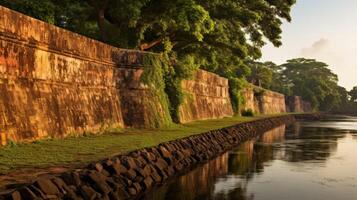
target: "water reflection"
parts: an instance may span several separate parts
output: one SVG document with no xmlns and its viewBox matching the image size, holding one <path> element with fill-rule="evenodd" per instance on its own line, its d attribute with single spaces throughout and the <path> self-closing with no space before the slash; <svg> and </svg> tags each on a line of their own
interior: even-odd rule
<svg viewBox="0 0 357 200">
<path fill-rule="evenodd" d="M 277 199 L 354 199 L 357 194 L 357 165 L 355 153 L 357 149 L 357 134 L 356 129 L 357 118 L 339 118 L 335 120 L 331 119 L 321 122 L 298 122 L 288 127 L 282 126 L 267 132 L 258 138 L 245 142 L 232 151 L 225 154 L 161 187 L 144 198 L 150 200 L 179 200 L 224 199 L 228 200 Z M 334 124 L 336 128 L 322 124 L 327 122 Z M 346 127 L 347 122 L 351 124 Z"/>
<path fill-rule="evenodd" d="M 201 196 L 204 200 L 203 195 L 209 194 L 214 188 L 214 184 L 217 178 L 218 177 L 226 175 L 228 172 L 228 161 L 229 153 L 225 153 L 219 157 L 197 168 L 185 175 L 180 177 L 175 181 L 157 189 L 153 193 L 148 195 L 147 199 L 153 199 L 158 200 L 160 199 L 181 200 L 185 199 L 190 200 L 196 199 L 196 198 Z"/>
</svg>

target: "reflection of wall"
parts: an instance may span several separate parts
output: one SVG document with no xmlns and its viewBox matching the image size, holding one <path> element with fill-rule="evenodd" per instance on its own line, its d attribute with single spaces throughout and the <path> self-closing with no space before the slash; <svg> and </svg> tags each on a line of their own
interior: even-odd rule
<svg viewBox="0 0 357 200">
<path fill-rule="evenodd" d="M 273 151 L 272 146 L 267 144 L 272 144 L 272 143 L 284 140 L 285 134 L 285 125 L 282 125 L 266 132 L 258 137 L 258 145 L 256 139 L 250 140 L 240 145 L 235 149 L 234 153 L 230 154 L 229 159 L 229 173 L 247 176 L 248 179 L 252 174 L 252 173 L 261 171 L 264 167 L 264 162 L 272 160 L 275 152 Z"/>
<path fill-rule="evenodd" d="M 235 149 L 234 153 L 231 153 L 229 157 L 229 172 L 233 174 L 240 175 L 242 175 L 249 171 L 250 168 L 252 164 L 254 151 L 254 146 L 255 140 L 250 140 L 241 144 L 236 148 Z"/>
<path fill-rule="evenodd" d="M 259 141 L 262 141 L 260 142 L 271 144 L 271 143 L 283 141 L 285 137 L 285 131 L 286 127 L 287 126 L 283 125 L 281 126 L 280 126 L 264 133 L 265 134 L 262 134 Z"/>
<path fill-rule="evenodd" d="M 233 112 L 231 104 L 229 95 L 229 91 L 228 80 L 217 75 L 203 70 L 199 70 L 195 75 L 193 80 L 186 80 L 182 81 L 182 86 L 185 93 L 185 97 L 183 103 L 180 107 L 179 112 L 179 119 L 181 123 L 197 120 L 210 119 L 226 117 L 232 116 Z"/>
<path fill-rule="evenodd" d="M 301 132 L 301 122 L 297 121 L 298 122 L 294 123 L 291 125 L 289 127 L 291 131 L 290 131 L 291 133 L 289 134 L 293 134 L 296 138 Z"/>
<path fill-rule="evenodd" d="M 227 174 L 228 170 L 228 153 L 225 153 L 220 156 L 197 168 L 184 175 L 179 177 L 175 182 L 161 187 L 154 192 L 149 194 L 145 199 L 165 200 L 163 199 L 178 200 L 183 200 L 181 199 L 190 200 L 194 200 L 198 196 L 208 196 L 213 189 L 216 178 L 223 175 Z"/>
<path fill-rule="evenodd" d="M 228 153 L 226 153 L 216 159 L 212 160 L 204 165 L 197 169 L 192 171 L 184 176 L 180 177 L 178 187 L 181 187 L 180 191 L 186 191 L 191 194 L 183 194 L 179 199 L 191 199 L 186 197 L 193 196 L 193 197 L 201 195 L 205 195 L 210 193 L 211 189 L 214 185 L 215 179 L 220 176 L 227 174 L 228 170 Z M 195 198 L 190 198 L 193 199 Z"/>
<path fill-rule="evenodd" d="M 282 113 L 286 112 L 285 97 L 284 95 L 271 91 L 256 87 L 257 86 L 250 86 L 242 91 L 242 94 L 245 100 L 245 102 L 241 109 L 243 110 L 252 109 L 254 113 L 267 114 Z"/>
</svg>

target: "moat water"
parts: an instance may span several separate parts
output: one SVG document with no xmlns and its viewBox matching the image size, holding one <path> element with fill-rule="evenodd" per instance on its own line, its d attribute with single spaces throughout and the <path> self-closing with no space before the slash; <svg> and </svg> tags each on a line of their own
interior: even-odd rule
<svg viewBox="0 0 357 200">
<path fill-rule="evenodd" d="M 296 200 L 357 200 L 357 117 L 330 117 L 322 121 L 308 122 L 297 122 L 291 125 L 279 127 L 267 132 L 258 138 L 253 139 L 242 144 L 233 150 L 171 181 L 167 184 L 156 189 L 143 198 L 147 200 L 237 200 Z"/>
</svg>

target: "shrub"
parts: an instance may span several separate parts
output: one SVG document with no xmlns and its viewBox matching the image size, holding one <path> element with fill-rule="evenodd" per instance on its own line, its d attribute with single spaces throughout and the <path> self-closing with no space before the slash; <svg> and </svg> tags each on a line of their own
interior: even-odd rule
<svg viewBox="0 0 357 200">
<path fill-rule="evenodd" d="M 249 115 L 250 117 L 255 115 L 254 114 L 253 110 L 249 108 L 250 109 L 242 110 L 241 113 L 242 116 L 247 116 L 248 117 Z"/>
</svg>

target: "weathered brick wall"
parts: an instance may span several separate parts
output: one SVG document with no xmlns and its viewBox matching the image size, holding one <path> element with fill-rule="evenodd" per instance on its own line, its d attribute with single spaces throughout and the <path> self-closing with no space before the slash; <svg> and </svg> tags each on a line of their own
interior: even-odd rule
<svg viewBox="0 0 357 200">
<path fill-rule="evenodd" d="M 49 137 L 65 137 L 72 133 L 95 132 L 110 126 L 121 127 L 158 127 L 171 121 L 166 104 L 154 93 L 152 88 L 142 83 L 141 78 L 144 70 L 143 59 L 146 53 L 140 51 L 120 49 L 54 26 L 10 10 L 0 6 L 0 144 L 4 144 L 9 140 L 17 141 L 32 140 Z M 228 80 L 219 76 L 199 69 L 193 80 L 186 80 L 181 83 L 186 94 L 183 105 L 179 108 L 179 120 L 183 123 L 198 120 L 217 118 L 232 116 L 233 112 L 229 96 Z M 279 94 L 267 91 L 258 101 L 252 92 L 247 92 L 248 100 L 246 106 L 263 113 L 274 113 L 285 112 L 284 98 Z"/>
<path fill-rule="evenodd" d="M 163 102 L 148 86 L 142 83 L 141 78 L 145 68 L 138 68 L 134 69 L 130 68 L 117 68 L 116 71 L 116 78 L 115 76 L 116 83 L 119 88 L 119 92 L 121 99 L 121 109 L 123 117 L 124 124 L 129 127 L 148 128 L 156 128 L 165 125 L 172 122 L 170 115 L 168 111 L 168 108 L 164 107 L 167 103 Z"/>
<path fill-rule="evenodd" d="M 311 103 L 308 102 L 303 100 L 302 97 L 298 96 L 289 96 L 291 97 L 287 97 L 286 100 L 287 101 L 286 110 L 289 112 L 312 112 L 312 108 Z"/>
<path fill-rule="evenodd" d="M 150 89 L 139 81 L 143 68 L 142 64 L 143 52 L 119 49 L 62 29 L 10 10 L 0 6 L 0 127 L 1 143 L 10 139 L 15 141 L 30 140 L 47 137 L 63 137 L 73 132 L 96 131 L 108 126 L 150 126 L 152 121 L 163 119 L 168 114 L 162 107 L 156 96 L 151 94 Z M 152 106 L 157 106 L 156 109 L 146 110 L 148 101 L 155 102 Z"/>
<path fill-rule="evenodd" d="M 253 112 L 263 114 L 286 113 L 286 109 L 285 96 L 282 94 L 268 90 L 253 86 L 250 86 L 243 90 L 242 94 L 245 100 L 244 104 L 241 106 L 241 110 L 244 110 L 251 109 Z"/>
<path fill-rule="evenodd" d="M 185 92 L 185 98 L 183 103 L 180 107 L 179 112 L 179 119 L 181 123 L 197 120 L 210 119 L 226 117 L 232 116 L 233 114 L 232 106 L 230 101 L 228 80 L 215 74 L 199 69 L 192 80 L 184 80 L 182 83 L 182 87 Z"/>
</svg>

